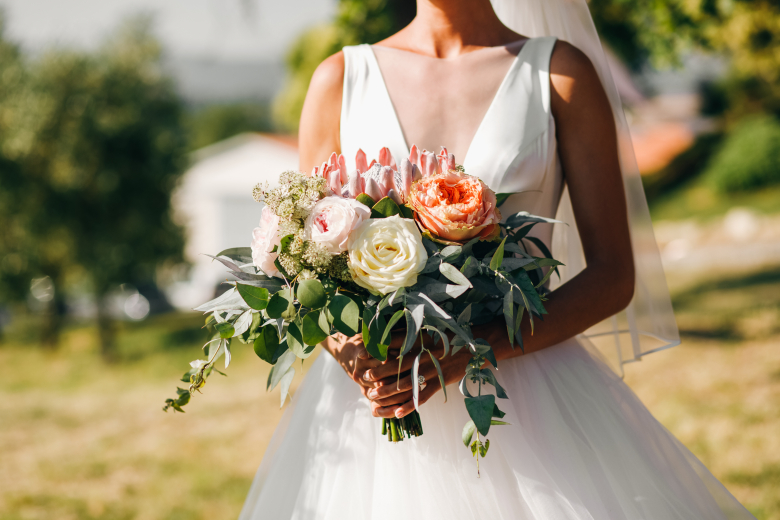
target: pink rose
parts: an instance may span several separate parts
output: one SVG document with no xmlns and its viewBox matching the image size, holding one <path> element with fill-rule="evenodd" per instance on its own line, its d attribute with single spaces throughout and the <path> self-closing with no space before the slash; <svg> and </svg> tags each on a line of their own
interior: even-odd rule
<svg viewBox="0 0 780 520">
<path fill-rule="evenodd" d="M 477 178 L 454 171 L 446 171 L 425 176 L 411 186 L 409 202 L 415 213 L 415 218 L 419 224 L 436 238 L 449 242 L 464 243 L 475 237 L 479 237 L 484 240 L 491 240 L 499 235 L 501 216 L 497 208 L 496 194 Z"/>
<path fill-rule="evenodd" d="M 266 205 L 262 210 L 259 226 L 253 230 L 253 236 L 251 245 L 252 257 L 255 266 L 263 271 L 268 276 L 277 278 L 280 274 L 274 263 L 278 254 L 270 252 L 280 245 L 280 238 L 278 234 L 279 217 L 271 211 L 271 209 Z"/>
<path fill-rule="evenodd" d="M 322 199 L 313 208 L 304 226 L 304 239 L 320 244 L 331 254 L 337 255 L 346 250 L 350 233 L 365 220 L 369 219 L 371 215 L 371 210 L 363 204 L 353 199 L 330 196 Z"/>
</svg>

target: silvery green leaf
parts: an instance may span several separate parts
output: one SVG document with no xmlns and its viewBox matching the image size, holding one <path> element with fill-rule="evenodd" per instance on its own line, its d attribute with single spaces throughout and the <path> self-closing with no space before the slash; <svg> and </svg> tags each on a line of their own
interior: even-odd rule
<svg viewBox="0 0 780 520">
<path fill-rule="evenodd" d="M 480 242 L 480 238 L 479 237 L 475 237 L 465 244 L 462 248 L 461 255 L 466 256 L 473 254 L 472 253 L 473 246 L 479 242 Z"/>
<path fill-rule="evenodd" d="M 214 256 L 213 255 L 205 254 L 205 256 L 207 256 L 213 259 L 218 261 L 227 267 L 232 271 L 241 271 L 241 268 L 233 262 L 227 259 Z"/>
<path fill-rule="evenodd" d="M 280 382 L 281 400 L 280 408 L 284 406 L 287 397 L 289 393 L 289 389 L 291 384 L 294 377 L 295 371 L 291 365 L 282 377 Z"/>
<path fill-rule="evenodd" d="M 400 355 L 403 356 L 410 352 L 416 340 L 417 335 L 419 331 L 419 328 L 417 324 L 417 320 L 411 310 L 407 308 L 404 311 L 407 326 L 406 335 L 403 348 Z M 414 307 L 414 308 L 419 318 L 421 327 L 422 321 L 422 312 L 425 308 L 421 305 Z"/>
<path fill-rule="evenodd" d="M 419 368 L 420 356 L 423 354 L 421 353 L 415 357 L 413 364 L 412 371 L 413 393 L 413 400 L 415 409 L 419 411 L 419 394 L 420 390 L 419 379 Z"/>
<path fill-rule="evenodd" d="M 425 293 L 419 292 L 414 292 L 416 293 L 409 294 L 407 298 L 410 303 L 423 304 L 428 312 L 426 313 L 446 319 L 450 319 L 452 317 L 442 309 L 428 297 Z"/>
<path fill-rule="evenodd" d="M 447 263 L 442 263 L 439 267 L 440 272 L 447 278 L 454 283 L 458 285 L 465 286 L 471 289 L 472 285 L 468 278 L 455 267 L 451 264 Z"/>
<path fill-rule="evenodd" d="M 521 211 L 507 218 L 505 222 L 506 227 L 512 229 L 516 228 L 525 223 L 564 223 L 554 219 L 536 216 L 524 211 Z"/>
<path fill-rule="evenodd" d="M 298 357 L 293 352 L 288 349 L 279 357 L 273 369 L 273 376 L 270 378 L 267 390 L 273 390 L 281 380 Z"/>
<path fill-rule="evenodd" d="M 436 303 L 451 299 L 457 298 L 466 292 L 469 288 L 469 286 L 447 284 L 439 282 L 424 286 L 425 293 L 430 299 L 432 301 Z"/>
<path fill-rule="evenodd" d="M 461 313 L 457 319 L 457 324 L 463 326 L 467 324 L 471 321 L 472 305 L 473 304 L 469 304 Z"/>
<path fill-rule="evenodd" d="M 505 295 L 503 302 L 503 312 L 510 342 L 510 346 L 514 349 L 514 332 L 513 291 L 509 290 Z"/>
<path fill-rule="evenodd" d="M 482 376 L 484 381 L 494 386 L 496 390 L 496 394 L 498 398 L 509 399 L 504 389 L 498 382 L 495 376 L 489 368 L 484 368 L 480 370 L 481 377 Z"/>
<path fill-rule="evenodd" d="M 241 271 L 230 271 L 229 273 L 233 276 L 243 281 L 269 281 L 269 278 L 265 276 L 252 273 L 248 273 Z"/>
<path fill-rule="evenodd" d="M 249 308 L 246 304 L 243 299 L 234 287 L 233 287 L 217 298 L 206 303 L 194 309 L 195 311 L 210 312 L 232 310 L 248 310 Z"/>
<path fill-rule="evenodd" d="M 479 272 L 479 261 L 473 256 L 468 256 L 461 269 L 461 273 L 467 278 L 474 276 Z"/>
<path fill-rule="evenodd" d="M 439 362 L 430 350 L 428 353 L 437 371 L 438 376 L 443 394 L 445 399 L 445 404 L 447 401 L 447 394 L 446 387 L 441 368 Z"/>
<path fill-rule="evenodd" d="M 501 267 L 507 271 L 513 271 L 517 269 L 522 268 L 535 263 L 535 260 L 532 258 L 523 258 L 512 257 L 508 258 L 505 258 Z"/>
<path fill-rule="evenodd" d="M 429 258 L 425 266 L 419 274 L 426 274 L 431 273 L 436 271 L 441 263 L 441 258 L 437 256 Z"/>
<path fill-rule="evenodd" d="M 505 246 L 505 250 L 512 253 L 517 254 L 523 255 L 523 256 L 528 258 L 527 252 L 519 244 L 515 243 L 508 242 Z"/>
<path fill-rule="evenodd" d="M 453 339 L 451 343 L 452 347 L 452 355 L 454 355 L 465 346 L 467 345 L 467 342 L 460 336 L 456 335 Z"/>
<path fill-rule="evenodd" d="M 467 376 L 464 376 L 459 383 L 459 389 L 462 395 L 466 397 L 473 397 L 471 393 L 469 391 L 467 387 Z"/>
<path fill-rule="evenodd" d="M 252 322 L 253 317 L 253 313 L 250 311 L 244 311 L 234 323 L 235 332 L 234 336 L 238 336 L 242 334 L 248 330 Z"/>
<path fill-rule="evenodd" d="M 389 301 L 389 305 L 391 306 L 400 301 L 399 299 L 406 295 L 406 291 L 403 287 L 395 291 Z"/>
<path fill-rule="evenodd" d="M 282 280 L 274 278 L 270 278 L 267 280 L 245 280 L 241 282 L 245 284 L 268 289 L 270 293 L 275 293 L 282 289 L 286 284 Z"/>
<path fill-rule="evenodd" d="M 286 322 L 283 318 L 279 318 L 273 321 L 277 322 L 276 323 L 278 334 L 280 338 L 284 338 L 285 336 L 285 330 Z"/>
<path fill-rule="evenodd" d="M 426 238 L 423 238 L 423 244 L 429 256 L 431 256 L 435 255 L 439 253 L 439 249 L 436 243 Z"/>
<path fill-rule="evenodd" d="M 225 366 L 226 370 L 228 368 L 232 358 L 231 353 L 229 340 L 228 342 L 226 339 L 224 349 L 225 362 Z"/>
<path fill-rule="evenodd" d="M 440 359 L 442 359 L 449 354 L 450 346 L 448 337 L 439 329 L 430 325 L 427 325 L 422 328 L 435 333 L 441 338 L 443 345 L 444 349 L 444 353 Z"/>
<path fill-rule="evenodd" d="M 240 247 L 238 248 L 233 248 L 227 249 L 222 251 L 217 254 L 218 257 L 222 256 L 226 257 L 235 262 L 241 264 L 252 264 L 252 252 L 250 247 Z"/>
<path fill-rule="evenodd" d="M 448 246 L 441 250 L 440 255 L 442 257 L 447 261 L 455 261 L 456 259 L 461 253 L 463 249 L 461 246 L 450 245 L 452 246 Z"/>
</svg>

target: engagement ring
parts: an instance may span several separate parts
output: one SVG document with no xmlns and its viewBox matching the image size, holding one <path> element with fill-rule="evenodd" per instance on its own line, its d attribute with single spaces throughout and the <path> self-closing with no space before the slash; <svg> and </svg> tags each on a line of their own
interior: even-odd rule
<svg viewBox="0 0 780 520">
<path fill-rule="evenodd" d="M 427 385 L 425 378 L 423 375 L 419 375 L 418 377 L 418 381 L 420 389 L 420 391 L 424 390 Z"/>
</svg>

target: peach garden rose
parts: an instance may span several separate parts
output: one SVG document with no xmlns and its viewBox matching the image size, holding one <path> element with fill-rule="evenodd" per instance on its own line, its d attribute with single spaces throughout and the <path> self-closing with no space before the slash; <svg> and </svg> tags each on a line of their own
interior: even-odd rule
<svg viewBox="0 0 780 520">
<path fill-rule="evenodd" d="M 434 238 L 445 242 L 464 243 L 475 237 L 490 241 L 500 234 L 499 224 L 501 220 L 495 193 L 476 177 L 450 170 L 424 177 L 411 186 L 409 202 L 415 213 L 415 218 L 422 227 L 430 232 Z"/>
</svg>

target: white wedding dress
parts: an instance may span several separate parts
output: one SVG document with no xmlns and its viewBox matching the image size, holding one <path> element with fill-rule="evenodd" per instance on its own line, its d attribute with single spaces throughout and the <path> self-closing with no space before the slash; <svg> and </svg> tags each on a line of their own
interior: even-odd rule
<svg viewBox="0 0 780 520">
<path fill-rule="evenodd" d="M 449 387 L 447 404 L 441 392 L 420 408 L 425 435 L 395 445 L 379 434 L 380 420 L 371 415 L 366 399 L 329 354 L 321 353 L 293 398 L 267 450 L 239 519 L 244 520 L 396 520 L 400 518 L 475 520 L 706 520 L 754 518 L 681 443 L 656 421 L 629 388 L 599 358 L 584 338 L 573 338 L 555 346 L 498 364 L 497 376 L 510 398 L 499 403 L 511 425 L 490 429 L 491 450 L 481 462 L 478 479 L 475 460 L 462 442 L 460 432 L 468 417 L 456 385 Z M 550 110 L 549 64 L 555 38 L 537 38 L 524 42 L 494 94 L 462 160 L 467 172 L 480 177 L 497 192 L 520 192 L 503 206 L 504 216 L 521 209 L 554 218 L 564 182 L 556 151 L 555 123 Z M 344 49 L 346 63 L 341 127 L 342 151 L 349 161 L 360 147 L 370 154 L 387 145 L 398 160 L 408 154 L 408 144 L 376 56 L 396 51 L 363 45 Z M 549 226 L 537 235 L 550 244 Z"/>
</svg>

